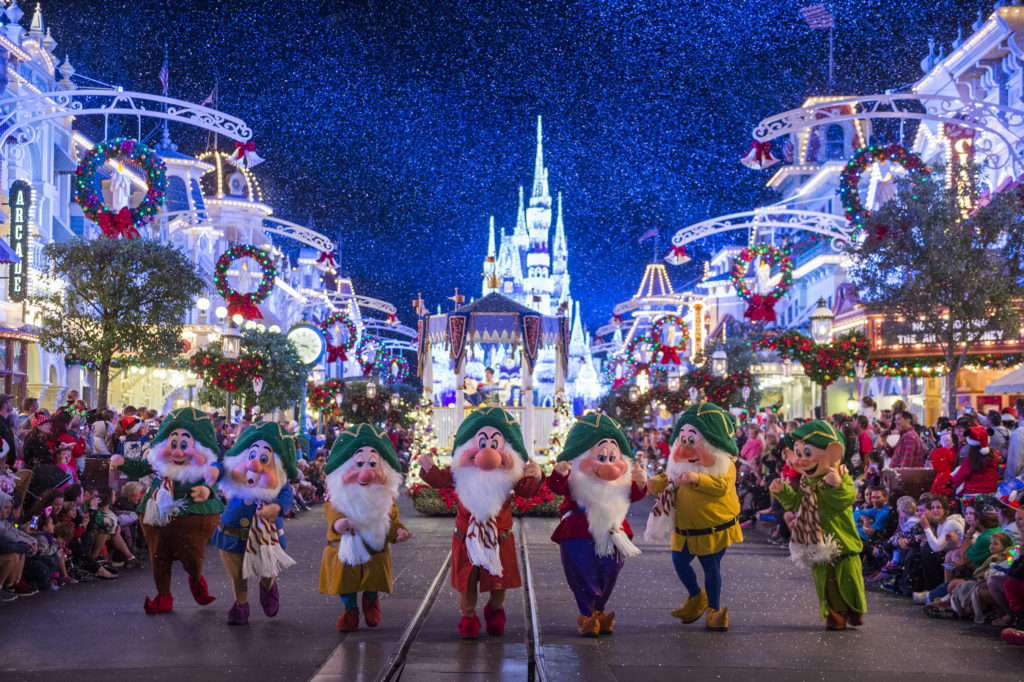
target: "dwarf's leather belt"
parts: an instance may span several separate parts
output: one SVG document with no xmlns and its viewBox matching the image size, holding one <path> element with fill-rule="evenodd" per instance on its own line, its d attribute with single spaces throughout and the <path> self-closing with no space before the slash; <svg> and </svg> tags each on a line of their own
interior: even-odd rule
<svg viewBox="0 0 1024 682">
<path fill-rule="evenodd" d="M 228 527 L 221 523 L 218 528 L 223 534 L 240 539 L 247 539 L 249 532 L 249 528 L 237 527 Z"/>
<path fill-rule="evenodd" d="M 512 535 L 511 529 L 502 533 L 498 538 L 498 542 L 499 544 Z M 466 537 L 462 531 L 456 530 L 455 529 L 454 533 L 457 538 L 461 541 L 465 541 Z"/>
<path fill-rule="evenodd" d="M 699 529 L 682 529 L 678 527 L 675 527 L 675 533 L 685 537 L 690 537 L 710 535 L 714 533 L 726 530 L 736 524 L 737 520 L 735 517 L 727 522 L 714 527 Z"/>
</svg>

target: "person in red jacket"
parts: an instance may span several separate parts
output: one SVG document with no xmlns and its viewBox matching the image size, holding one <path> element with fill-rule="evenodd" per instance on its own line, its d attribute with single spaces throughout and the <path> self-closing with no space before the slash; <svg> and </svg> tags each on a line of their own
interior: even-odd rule
<svg viewBox="0 0 1024 682">
<path fill-rule="evenodd" d="M 939 446 L 932 450 L 930 457 L 933 470 L 937 473 L 929 492 L 938 495 L 952 496 L 954 492 L 952 484 L 952 468 L 955 458 L 955 454 L 953 450 L 952 434 L 950 430 L 939 433 Z"/>
<path fill-rule="evenodd" d="M 458 625 L 460 637 L 472 640 L 479 635 L 480 623 L 475 611 L 479 591 L 490 592 L 484 611 L 487 634 L 497 636 L 504 634 L 506 615 L 503 607 L 506 590 L 522 586 L 513 538 L 510 493 L 523 497 L 534 497 L 539 491 L 544 476 L 538 464 L 530 460 L 519 426 L 512 414 L 498 407 L 486 407 L 473 411 L 463 422 L 455 434 L 451 468 L 439 469 L 428 452 L 420 456 L 421 477 L 425 484 L 435 489 L 454 488 L 459 500 L 452 544 L 451 584 L 459 593 L 459 603 L 462 617 Z"/>
<path fill-rule="evenodd" d="M 953 473 L 951 483 L 954 490 L 958 490 L 958 495 L 965 495 L 988 494 L 996 491 L 999 483 L 999 456 L 988 447 L 988 433 L 984 426 L 974 426 L 967 429 L 965 434 L 968 447 L 967 457 L 957 470 Z"/>
<path fill-rule="evenodd" d="M 548 485 L 552 492 L 565 496 L 561 508 L 561 521 L 551 537 L 559 545 L 563 570 L 580 612 L 577 618 L 578 633 L 582 636 L 592 637 L 613 632 L 615 612 L 604 612 L 626 557 L 640 555 L 640 550 L 631 543 L 632 531 L 625 517 L 631 503 L 644 499 L 647 489 L 645 470 L 636 462 L 623 429 L 612 417 L 596 413 L 582 416 L 569 432 L 564 449 L 548 479 Z"/>
</svg>

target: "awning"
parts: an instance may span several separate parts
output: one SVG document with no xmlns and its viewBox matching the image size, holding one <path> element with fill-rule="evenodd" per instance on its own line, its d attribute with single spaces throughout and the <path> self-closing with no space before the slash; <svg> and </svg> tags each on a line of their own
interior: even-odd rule
<svg viewBox="0 0 1024 682">
<path fill-rule="evenodd" d="M 22 259 L 18 256 L 4 239 L 0 238 L 0 263 L 9 264 L 19 263 Z"/>
<path fill-rule="evenodd" d="M 1020 394 L 1024 393 L 1024 365 L 1013 370 L 996 380 L 988 384 L 985 388 L 984 395 L 1016 394 Z"/>
</svg>

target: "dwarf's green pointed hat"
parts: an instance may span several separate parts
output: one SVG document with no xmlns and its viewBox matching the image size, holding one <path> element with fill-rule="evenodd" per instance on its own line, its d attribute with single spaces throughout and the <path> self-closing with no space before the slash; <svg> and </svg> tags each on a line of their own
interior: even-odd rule
<svg viewBox="0 0 1024 682">
<path fill-rule="evenodd" d="M 572 427 L 567 437 L 565 446 L 557 461 L 569 461 L 586 452 L 601 440 L 606 439 L 612 439 L 617 443 L 623 455 L 635 459 L 634 455 L 627 436 L 620 424 L 610 416 L 598 413 L 592 413 L 580 417 Z"/>
<path fill-rule="evenodd" d="M 711 445 L 728 453 L 734 458 L 738 456 L 739 452 L 735 442 L 735 423 L 732 416 L 720 407 L 707 401 L 690 406 L 680 417 L 675 424 L 670 442 L 674 444 L 683 425 L 690 425 L 696 428 Z"/>
<path fill-rule="evenodd" d="M 500 407 L 485 407 L 473 411 L 467 416 L 458 429 L 454 439 L 453 450 L 457 449 L 469 441 L 478 430 L 484 427 L 490 427 L 496 429 L 502 434 L 506 441 L 520 456 L 525 463 L 529 461 L 528 453 L 526 449 L 520 427 L 514 416 Z"/>
<path fill-rule="evenodd" d="M 191 407 L 184 407 L 170 413 L 162 422 L 152 442 L 154 445 L 163 442 L 170 436 L 171 432 L 177 429 L 185 429 L 191 434 L 198 444 L 210 450 L 215 455 L 219 453 L 219 449 L 212 421 L 204 412 Z"/>
<path fill-rule="evenodd" d="M 293 440 L 276 422 L 263 422 L 246 428 L 230 450 L 226 453 L 226 457 L 234 456 L 244 451 L 257 441 L 262 440 L 267 442 L 277 456 L 281 459 L 282 465 L 289 480 L 298 479 L 295 448 Z"/>
<path fill-rule="evenodd" d="M 792 432 L 793 439 L 798 441 L 805 442 L 817 448 L 823 449 L 827 448 L 830 443 L 837 442 L 844 445 L 845 440 L 835 427 L 824 421 L 816 420 L 805 423 Z"/>
<path fill-rule="evenodd" d="M 350 426 L 341 433 L 335 441 L 332 447 L 324 470 L 325 474 L 329 474 L 347 462 L 360 447 L 369 446 L 375 449 L 386 463 L 397 472 L 401 473 L 402 469 L 397 457 L 392 443 L 386 432 L 369 424 L 362 423 Z"/>
</svg>

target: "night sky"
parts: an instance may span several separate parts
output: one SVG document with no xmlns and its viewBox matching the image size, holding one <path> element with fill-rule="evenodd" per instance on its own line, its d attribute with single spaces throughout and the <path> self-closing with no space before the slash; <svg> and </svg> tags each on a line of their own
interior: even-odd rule
<svg viewBox="0 0 1024 682">
<path fill-rule="evenodd" d="M 811 0 L 781 2 L 598 0 L 575 2 L 371 2 L 48 0 L 41 4 L 62 60 L 66 53 L 80 74 L 129 89 L 157 92 L 164 40 L 170 51 L 171 95 L 199 103 L 219 80 L 219 107 L 253 126 L 258 150 L 268 161 L 254 170 L 278 216 L 322 230 L 341 244 L 342 267 L 361 293 L 393 301 L 403 322 L 415 320 L 409 301 L 421 290 L 433 310 L 456 287 L 479 296 L 489 214 L 510 231 L 515 223 L 517 185 L 532 186 L 536 116 L 544 115 L 545 153 L 552 193 L 564 192 L 573 291 L 591 328 L 607 322 L 614 304 L 633 295 L 652 245 L 637 246 L 637 237 L 652 226 L 660 230 L 662 256 L 675 230 L 708 217 L 751 209 L 778 197 L 762 186 L 772 171 L 752 172 L 737 163 L 749 144 L 751 128 L 765 116 L 798 106 L 807 95 L 824 93 L 827 73 L 827 31 L 810 31 L 797 12 Z M 967 35 L 981 5 L 975 0 L 865 0 L 827 3 L 836 15 L 837 93 L 865 94 L 904 86 L 920 78 L 929 34 L 948 46 L 961 25 Z M 183 153 L 200 153 L 207 136 L 182 130 L 171 132 Z M 689 266 L 671 269 L 676 284 L 695 277 L 698 260 L 712 253 L 707 244 Z M 22 2 L 27 27 L 35 3 Z"/>
</svg>

